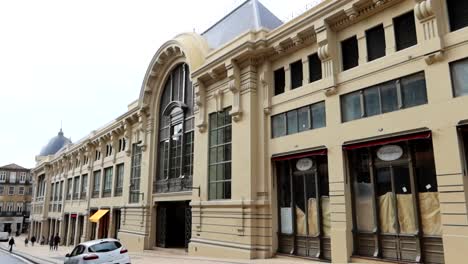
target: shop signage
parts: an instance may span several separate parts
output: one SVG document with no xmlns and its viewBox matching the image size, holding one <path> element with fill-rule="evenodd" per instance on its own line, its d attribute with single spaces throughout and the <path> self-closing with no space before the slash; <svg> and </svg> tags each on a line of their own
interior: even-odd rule
<svg viewBox="0 0 468 264">
<path fill-rule="evenodd" d="M 296 168 L 300 171 L 305 171 L 309 170 L 313 167 L 313 163 L 312 159 L 308 158 L 302 158 L 298 160 L 296 164 Z"/>
<path fill-rule="evenodd" d="M 71 214 L 71 216 L 70 214 L 71 218 L 77 218 L 77 214 Z"/>
<path fill-rule="evenodd" d="M 383 146 L 377 150 L 377 156 L 380 160 L 385 161 L 391 161 L 399 159 L 403 154 L 403 150 L 400 146 L 396 145 L 386 145 L 388 146 Z"/>
</svg>

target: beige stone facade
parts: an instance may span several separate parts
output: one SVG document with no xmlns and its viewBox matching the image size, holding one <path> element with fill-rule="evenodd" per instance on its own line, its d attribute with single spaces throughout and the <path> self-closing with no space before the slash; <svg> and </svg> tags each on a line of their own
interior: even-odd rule
<svg viewBox="0 0 468 264">
<path fill-rule="evenodd" d="M 32 177 L 30 169 L 25 168 L 15 164 L 10 164 L 0 167 L 0 232 L 11 232 L 11 234 L 27 232 L 29 225 L 29 218 L 31 210 L 32 184 Z"/>
<path fill-rule="evenodd" d="M 425 0 L 345 0 L 323 2 L 287 23 L 271 29 L 257 28 L 244 32 L 216 45 L 212 36 L 225 19 L 203 34 L 183 33 L 165 43 L 157 50 L 144 78 L 139 99 L 130 105 L 128 112 L 78 142 L 66 146 L 53 155 L 41 156 L 34 171 L 35 183 L 45 183 L 44 193 L 36 193 L 33 203 L 33 234 L 48 237 L 58 232 L 67 245 L 94 238 L 117 235 L 131 251 L 159 247 L 186 247 L 190 255 L 232 258 L 269 258 L 279 253 L 321 259 L 335 263 L 388 261 L 438 263 L 460 263 L 468 246 L 468 185 L 466 167 L 468 146 L 467 113 L 468 35 L 467 6 L 463 1 Z M 96 224 L 88 220 L 97 210 L 108 210 Z M 234 14 L 250 5 L 260 8 L 258 1 L 246 1 Z"/>
</svg>

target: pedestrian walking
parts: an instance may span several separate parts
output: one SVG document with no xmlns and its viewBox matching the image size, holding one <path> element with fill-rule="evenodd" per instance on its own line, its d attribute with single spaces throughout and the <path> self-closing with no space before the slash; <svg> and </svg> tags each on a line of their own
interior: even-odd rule
<svg viewBox="0 0 468 264">
<path fill-rule="evenodd" d="M 11 237 L 8 243 L 10 247 L 9 250 L 10 254 L 12 252 L 13 246 L 14 244 L 15 246 L 15 241 L 13 237 Z"/>
<path fill-rule="evenodd" d="M 57 252 L 59 244 L 61 239 L 60 238 L 59 234 L 57 233 L 54 239 L 54 250 L 56 250 Z"/>
<path fill-rule="evenodd" d="M 49 249 L 51 252 L 54 248 L 54 237 L 53 234 L 50 238 L 49 243 Z"/>
<path fill-rule="evenodd" d="M 40 245 L 44 245 L 45 243 L 45 238 L 43 235 L 41 238 Z"/>
<path fill-rule="evenodd" d="M 29 241 L 27 237 L 26 236 L 24 243 L 25 243 L 25 247 L 28 247 L 28 243 Z"/>
<path fill-rule="evenodd" d="M 36 237 L 34 236 L 31 237 L 31 243 L 33 247 L 34 245 L 34 244 L 36 241 Z"/>
</svg>

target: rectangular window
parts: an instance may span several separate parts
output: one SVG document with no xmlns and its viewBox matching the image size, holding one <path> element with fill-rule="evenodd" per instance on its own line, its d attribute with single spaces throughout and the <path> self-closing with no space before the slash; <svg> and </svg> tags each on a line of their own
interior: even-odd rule
<svg viewBox="0 0 468 264">
<path fill-rule="evenodd" d="M 428 103 L 427 102 L 426 86 L 424 72 L 420 72 L 381 84 L 377 85 L 354 92 L 347 94 L 341 96 L 341 104 L 342 118 L 343 122 L 381 114 L 420 105 Z"/>
<path fill-rule="evenodd" d="M 287 112 L 287 133 L 289 134 L 293 134 L 298 132 L 298 121 L 297 112 L 296 110 L 292 110 L 292 111 Z"/>
<path fill-rule="evenodd" d="M 344 122 L 353 120 L 361 118 L 363 115 L 361 105 L 361 93 L 362 92 L 359 91 L 351 93 L 342 96 L 341 100 L 341 104 L 342 118 Z"/>
<path fill-rule="evenodd" d="M 312 125 L 312 129 L 314 129 L 324 127 L 326 126 L 326 119 L 325 106 L 325 102 L 319 102 L 321 103 L 317 103 L 311 106 Z"/>
<path fill-rule="evenodd" d="M 291 89 L 294 89 L 302 86 L 303 80 L 303 69 L 302 60 L 300 60 L 290 64 L 291 84 Z"/>
<path fill-rule="evenodd" d="M 138 203 L 140 199 L 140 187 L 141 165 L 141 157 L 142 153 L 141 148 L 142 147 L 137 144 L 133 144 L 132 149 L 132 159 L 130 185 L 130 189 L 129 202 L 132 203 Z"/>
<path fill-rule="evenodd" d="M 115 187 L 114 196 L 121 196 L 122 194 L 123 186 L 124 168 L 124 164 L 122 163 L 123 164 L 118 164 L 116 167 L 116 180 Z"/>
<path fill-rule="evenodd" d="M 461 150 L 462 155 L 462 159 L 464 163 L 464 175 L 467 176 L 468 176 L 468 127 L 464 126 L 466 127 L 460 129 L 460 134 L 461 144 L 462 152 Z"/>
<path fill-rule="evenodd" d="M 71 200 L 72 198 L 72 183 L 73 183 L 71 178 L 67 180 L 67 193 L 66 200 Z"/>
<path fill-rule="evenodd" d="M 14 186 L 10 186 L 9 189 L 9 195 L 14 195 L 15 191 L 15 187 Z"/>
<path fill-rule="evenodd" d="M 310 107 L 308 106 L 300 108 L 297 111 L 298 116 L 299 132 L 305 131 L 310 129 Z"/>
<path fill-rule="evenodd" d="M 358 45 L 356 36 L 347 39 L 341 42 L 342 59 L 342 63 L 343 71 L 353 68 L 357 66 L 358 66 L 359 53 L 358 52 Z"/>
<path fill-rule="evenodd" d="M 283 112 L 283 114 L 279 114 L 272 117 L 272 137 L 274 138 L 287 135 L 286 134 L 286 116 Z"/>
<path fill-rule="evenodd" d="M 73 198 L 74 200 L 79 198 L 79 193 L 80 187 L 79 189 L 80 178 L 81 177 L 77 176 L 74 178 L 73 191 Z"/>
<path fill-rule="evenodd" d="M 111 167 L 109 167 L 104 169 L 104 174 L 103 193 L 103 197 L 107 197 L 111 196 L 112 186 L 112 180 L 113 168 Z"/>
<path fill-rule="evenodd" d="M 285 89 L 285 73 L 284 68 L 280 68 L 280 69 L 274 71 L 274 87 L 275 95 L 278 95 L 284 93 Z"/>
<path fill-rule="evenodd" d="M 86 199 L 87 194 L 88 190 L 88 176 L 87 174 L 83 174 L 81 178 L 81 200 Z"/>
<path fill-rule="evenodd" d="M 468 26 L 468 1 L 464 0 L 447 0 L 447 7 L 449 16 L 450 28 L 452 32 L 465 27 Z"/>
<path fill-rule="evenodd" d="M 0 171 L 0 182 L 4 182 L 2 183 L 6 182 L 7 174 L 7 172 L 5 171 Z"/>
<path fill-rule="evenodd" d="M 415 21 L 414 12 L 413 11 L 406 13 L 395 18 L 393 20 L 394 31 L 397 51 L 399 51 L 415 45 L 417 44 L 417 39 Z"/>
<path fill-rule="evenodd" d="M 210 128 L 209 132 L 210 136 L 209 149 L 209 200 L 227 199 L 231 199 L 231 137 L 228 138 L 224 136 L 227 130 L 231 131 L 231 117 L 229 114 L 230 108 L 228 108 L 223 111 L 210 114 Z M 217 138 L 217 140 L 212 140 L 213 138 Z M 216 134 L 216 137 L 211 136 Z"/>
<path fill-rule="evenodd" d="M 308 130 L 313 129 L 324 127 L 326 124 L 325 103 L 324 101 L 308 106 L 302 107 L 298 109 L 294 109 L 289 111 L 285 113 L 278 114 L 272 117 L 272 137 L 274 138 L 282 136 L 289 135 Z"/>
<path fill-rule="evenodd" d="M 322 72 L 321 61 L 317 53 L 313 54 L 308 57 L 309 65 L 309 82 L 313 82 L 322 79 Z"/>
<path fill-rule="evenodd" d="M 94 171 L 93 176 L 93 189 L 92 196 L 93 198 L 97 198 L 99 197 L 100 189 L 100 184 L 101 172 L 99 169 L 98 171 Z"/>
<path fill-rule="evenodd" d="M 453 92 L 455 97 L 466 95 L 468 95 L 468 59 L 466 58 L 461 60 L 453 62 L 450 63 L 451 76 L 452 82 Z"/>
<path fill-rule="evenodd" d="M 20 195 L 24 195 L 24 190 L 25 188 L 21 186 L 19 188 L 18 194 Z"/>
<path fill-rule="evenodd" d="M 366 33 L 367 53 L 368 61 L 371 61 L 382 57 L 385 56 L 386 45 L 385 40 L 385 35 L 383 25 L 379 25 L 375 27 L 367 30 L 366 29 Z"/>
</svg>

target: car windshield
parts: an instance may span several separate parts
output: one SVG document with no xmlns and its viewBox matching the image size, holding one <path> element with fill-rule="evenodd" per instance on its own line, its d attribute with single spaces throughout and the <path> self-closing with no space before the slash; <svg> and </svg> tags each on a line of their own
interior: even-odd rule
<svg viewBox="0 0 468 264">
<path fill-rule="evenodd" d="M 102 252 L 106 252 L 113 251 L 121 247 L 121 245 L 119 242 L 115 241 L 105 241 L 107 242 L 102 242 L 100 243 L 89 247 L 88 250 L 90 252 L 98 253 Z"/>
</svg>

